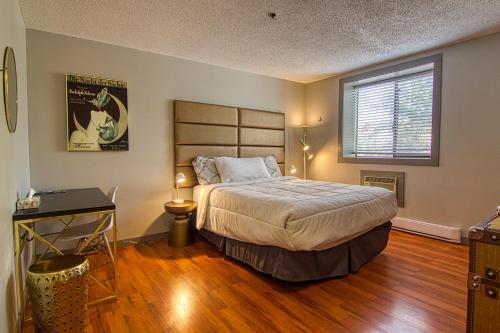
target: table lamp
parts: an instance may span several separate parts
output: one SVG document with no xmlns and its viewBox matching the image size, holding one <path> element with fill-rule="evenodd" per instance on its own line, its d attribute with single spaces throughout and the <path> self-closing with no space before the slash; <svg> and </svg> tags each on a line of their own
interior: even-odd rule
<svg viewBox="0 0 500 333">
<path fill-rule="evenodd" d="M 184 182 L 186 179 L 184 173 L 178 173 L 175 178 L 176 188 L 176 198 L 172 201 L 175 203 L 184 203 L 184 199 L 180 199 L 179 196 L 179 184 Z"/>
</svg>

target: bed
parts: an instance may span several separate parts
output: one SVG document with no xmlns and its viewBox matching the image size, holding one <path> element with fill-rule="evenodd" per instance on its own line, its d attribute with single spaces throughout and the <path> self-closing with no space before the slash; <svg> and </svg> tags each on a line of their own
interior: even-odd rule
<svg viewBox="0 0 500 333">
<path fill-rule="evenodd" d="M 193 187 L 193 199 L 198 202 L 196 226 L 200 234 L 227 256 L 248 264 L 258 271 L 286 281 L 307 281 L 339 276 L 354 272 L 381 252 L 386 246 L 391 225 L 390 221 L 396 214 L 396 199 L 393 192 L 380 188 L 299 179 L 295 177 L 283 176 L 205 185 L 199 185 L 191 163 L 195 156 L 229 156 L 238 158 L 273 155 L 283 175 L 285 160 L 285 137 L 284 114 L 278 113 L 180 101 L 175 101 L 176 171 L 189 175 L 185 187 Z"/>
</svg>

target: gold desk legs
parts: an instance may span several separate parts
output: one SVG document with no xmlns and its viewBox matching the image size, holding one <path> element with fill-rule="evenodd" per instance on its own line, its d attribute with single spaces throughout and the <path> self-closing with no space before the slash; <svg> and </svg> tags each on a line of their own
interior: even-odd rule
<svg viewBox="0 0 500 333">
<path fill-rule="evenodd" d="M 75 218 L 73 215 L 70 220 L 71 221 L 65 222 L 62 218 L 58 219 L 60 222 L 64 224 L 64 228 L 61 231 L 55 238 L 52 242 L 50 242 L 53 246 L 61 236 L 71 225 L 75 219 Z M 44 253 L 35 261 L 35 263 L 39 261 L 37 260 L 42 260 L 48 252 L 51 247 L 47 246 L 45 249 Z M 33 229 L 34 231 L 34 226 Z"/>
<path fill-rule="evenodd" d="M 14 232 L 15 250 L 16 270 L 17 288 L 17 292 L 18 318 L 23 318 L 24 312 L 24 298 L 23 289 L 22 266 L 21 243 L 19 235 L 19 226 L 16 221 L 14 224 Z"/>
<path fill-rule="evenodd" d="M 35 238 L 42 243 L 43 243 L 49 248 L 50 248 L 60 255 L 64 255 L 64 253 L 55 247 L 52 243 L 48 241 L 40 235 L 33 230 L 33 229 L 28 227 L 23 224 L 20 224 L 20 225 L 23 229 L 29 233 Z M 44 254 L 45 256 L 45 251 Z"/>
<path fill-rule="evenodd" d="M 47 247 L 42 256 L 43 258 L 50 249 L 61 255 L 64 254 L 53 244 L 59 239 L 59 235 L 51 243 L 46 239 L 35 231 L 35 226 L 36 222 L 51 220 L 57 220 L 61 222 L 65 225 L 63 231 L 68 228 L 77 216 L 83 216 L 96 215 L 96 213 L 85 213 L 72 215 L 32 220 L 14 221 L 15 258 L 16 264 L 17 295 L 18 305 L 18 316 L 23 322 L 24 318 L 25 305 L 24 282 L 22 274 L 22 252 L 25 239 L 28 235 L 32 236 L 34 240 L 41 242 Z M 113 254 L 114 258 L 111 262 L 113 266 L 114 281 L 112 291 L 90 274 L 88 276 L 100 286 L 112 294 L 88 303 L 89 305 L 103 302 L 104 301 L 116 299 L 118 295 L 117 243 L 117 230 L 116 211 L 99 212 L 99 214 L 112 215 L 113 219 L 113 226 L 112 230 L 113 236 Z M 97 227 L 84 244 L 86 246 L 99 235 L 107 219 L 103 219 L 102 223 Z M 35 242 L 32 246 L 32 254 L 35 261 L 37 256 Z M 25 230 L 26 237 L 21 236 L 21 230 Z M 62 218 L 69 217 L 70 221 L 66 223 Z"/>
<path fill-rule="evenodd" d="M 102 218 L 102 221 L 89 237 L 83 242 L 83 245 L 81 245 L 81 249 L 84 249 L 91 244 L 92 241 L 99 236 L 99 234 L 103 228 L 107 221 L 107 219 L 106 218 Z"/>
</svg>

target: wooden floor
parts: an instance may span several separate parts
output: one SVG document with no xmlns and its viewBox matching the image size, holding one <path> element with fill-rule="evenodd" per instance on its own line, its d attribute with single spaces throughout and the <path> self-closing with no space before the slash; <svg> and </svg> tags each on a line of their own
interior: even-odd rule
<svg viewBox="0 0 500 333">
<path fill-rule="evenodd" d="M 200 239 L 192 246 L 182 249 L 171 248 L 163 241 L 137 246 L 129 246 L 119 250 L 119 301 L 89 307 L 88 332 L 371 332 L 465 332 L 466 310 L 467 247 L 394 231 L 392 230 L 389 245 L 385 251 L 357 273 L 341 278 L 309 283 L 287 283 L 272 279 L 221 255 L 207 242 Z M 27 325 L 23 332 L 33 332 L 32 325 Z"/>
</svg>

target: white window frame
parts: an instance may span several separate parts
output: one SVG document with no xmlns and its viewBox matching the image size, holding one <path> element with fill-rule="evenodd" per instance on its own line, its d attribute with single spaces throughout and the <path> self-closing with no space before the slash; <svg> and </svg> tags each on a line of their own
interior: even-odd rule
<svg viewBox="0 0 500 333">
<path fill-rule="evenodd" d="M 339 107 L 338 130 L 338 162 L 343 163 L 376 164 L 405 165 L 430 166 L 439 166 L 440 132 L 441 102 L 442 66 L 442 54 L 438 54 L 411 61 L 366 72 L 339 80 Z M 344 146 L 343 142 L 344 138 L 344 91 L 346 84 L 360 81 L 400 72 L 404 72 L 428 64 L 433 64 L 433 91 L 432 114 L 431 154 L 430 158 L 401 157 L 394 157 L 390 158 L 382 157 L 359 157 L 344 155 Z"/>
</svg>

